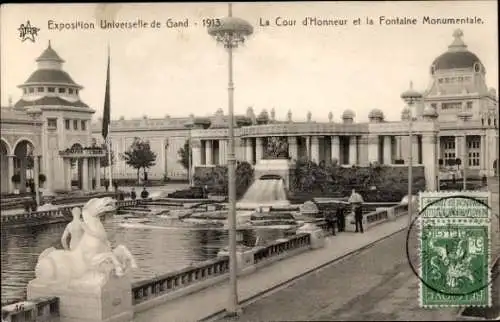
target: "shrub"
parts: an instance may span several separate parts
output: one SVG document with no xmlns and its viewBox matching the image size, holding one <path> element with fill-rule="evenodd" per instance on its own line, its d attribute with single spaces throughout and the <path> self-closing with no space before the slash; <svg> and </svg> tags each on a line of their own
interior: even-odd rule
<svg viewBox="0 0 500 322">
<path fill-rule="evenodd" d="M 43 174 L 39 174 L 39 181 L 40 183 L 44 183 L 46 180 L 46 176 Z"/>
<path fill-rule="evenodd" d="M 214 167 L 196 167 L 194 177 L 194 185 L 197 187 L 206 187 L 208 193 L 220 195 L 228 195 L 228 170 L 226 166 L 216 166 Z M 239 199 L 246 191 L 253 181 L 253 167 L 247 162 L 238 162 L 236 170 L 236 194 Z"/>
<path fill-rule="evenodd" d="M 353 188 L 359 192 L 367 202 L 386 201 L 400 201 L 407 192 L 408 182 L 407 178 L 408 171 L 408 167 L 393 167 L 374 164 L 370 167 L 351 167 L 349 168 L 339 167 L 329 163 L 322 167 L 310 161 L 301 161 L 296 163 L 296 168 L 291 170 L 290 177 L 290 191 L 292 195 L 299 195 L 306 193 L 312 196 L 340 196 L 344 197 L 349 196 Z M 414 167 L 414 172 L 413 187 L 415 192 L 425 189 L 424 167 Z M 375 187 L 374 191 L 370 187 Z"/>
</svg>

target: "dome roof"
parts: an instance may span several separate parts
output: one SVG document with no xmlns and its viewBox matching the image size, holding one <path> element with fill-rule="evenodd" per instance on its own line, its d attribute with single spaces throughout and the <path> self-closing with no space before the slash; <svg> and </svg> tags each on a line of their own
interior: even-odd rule
<svg viewBox="0 0 500 322">
<path fill-rule="evenodd" d="M 448 51 L 437 57 L 432 64 L 433 69 L 436 70 L 461 69 L 459 68 L 473 68 L 474 64 L 477 63 L 481 64 L 480 59 L 473 53 L 467 50 L 467 46 L 462 39 L 463 33 L 460 29 L 456 29 L 453 34 L 454 40 L 451 45 L 448 46 Z"/>
<path fill-rule="evenodd" d="M 344 119 L 353 119 L 355 117 L 355 113 L 352 110 L 348 109 L 343 112 L 342 117 Z"/>
<path fill-rule="evenodd" d="M 23 85 L 27 85 L 30 83 L 53 83 L 64 84 L 77 85 L 69 75 L 68 73 L 62 70 L 50 69 L 39 69 L 32 73 L 30 77 L 26 81 Z"/>
<path fill-rule="evenodd" d="M 54 61 L 62 63 L 64 62 L 64 60 L 60 58 L 58 54 L 52 49 L 50 41 L 49 42 L 47 49 L 36 59 L 36 62 L 45 61 Z"/>
<path fill-rule="evenodd" d="M 425 117 L 437 117 L 438 115 L 436 109 L 431 106 L 427 106 L 424 108 L 423 115 Z"/>
<path fill-rule="evenodd" d="M 375 108 L 371 110 L 368 116 L 371 120 L 371 118 L 376 118 L 383 119 L 384 117 L 384 116 L 383 112 L 379 109 L 377 108 Z"/>
<path fill-rule="evenodd" d="M 88 108 L 88 105 L 83 102 L 79 100 L 74 102 L 71 102 L 62 98 L 58 97 L 55 97 L 48 96 L 32 101 L 27 101 L 22 99 L 18 101 L 15 105 L 16 108 L 27 107 L 37 105 L 49 105 L 64 106 L 81 107 Z"/>
</svg>

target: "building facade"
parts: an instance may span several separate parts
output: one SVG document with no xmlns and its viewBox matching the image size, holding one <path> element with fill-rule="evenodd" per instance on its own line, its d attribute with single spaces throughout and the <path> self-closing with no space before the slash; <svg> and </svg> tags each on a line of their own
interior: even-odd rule
<svg viewBox="0 0 500 322">
<path fill-rule="evenodd" d="M 374 109 L 368 114 L 369 122 L 355 122 L 356 113 L 348 109 L 342 112 L 339 122 L 329 113 L 327 122 L 312 122 L 312 114 L 308 113 L 306 122 L 295 122 L 290 111 L 284 120 L 278 120 L 273 110 L 268 113 L 265 109 L 258 115 L 249 107 L 245 115 L 235 116 L 236 158 L 254 164 L 264 157 L 268 138 L 277 137 L 287 142 L 290 159 L 308 158 L 317 162 L 335 161 L 342 165 L 365 165 L 375 162 L 382 164 L 408 164 L 410 152 L 412 148 L 412 164 L 425 164 L 428 189 L 435 189 L 438 178 L 454 167 L 449 160 L 461 159 L 459 170 L 465 169 L 468 177 L 493 176 L 495 159 L 498 154 L 498 102 L 496 90 L 488 87 L 485 80 L 486 69 L 477 56 L 468 50 L 460 30 L 456 30 L 448 50 L 434 60 L 430 67 L 430 85 L 422 94 L 422 99 L 411 106 L 402 108 L 400 121 L 386 121 L 382 110 Z M 49 188 L 68 189 L 68 177 L 88 178 L 86 184 L 81 184 L 82 189 L 96 188 L 95 180 L 103 175 L 96 160 L 99 156 L 73 149 L 71 153 L 62 151 L 69 148 L 85 147 L 93 143 L 102 143 L 101 130 L 102 118 L 87 126 L 94 111 L 79 100 L 78 91 L 82 89 L 61 69 L 62 59 L 49 47 L 37 60 L 39 67 L 26 83 L 19 86 L 23 91 L 23 98 L 11 108 L 2 108 L 2 173 L 9 173 L 9 177 L 23 167 L 21 160 L 23 153 L 16 150 L 21 142 L 29 142 L 40 157 L 41 172 L 53 177 L 47 180 Z M 141 119 L 126 120 L 122 117 L 111 121 L 112 148 L 116 157 L 113 173 L 115 178 L 136 178 L 136 170 L 127 166 L 118 156 L 128 149 L 136 137 L 149 141 L 152 149 L 157 155 L 156 163 L 148 172 L 149 179 L 174 178 L 186 178 L 187 172 L 180 162 L 179 151 L 190 137 L 193 167 L 227 164 L 228 134 L 228 118 L 220 108 L 213 116 L 176 118 L 149 119 L 146 115 Z M 408 131 L 411 114 L 413 122 L 413 140 L 409 142 Z M 2 180 L 2 191 L 11 191 L 13 183 Z M 56 169 L 65 169 L 64 179 L 56 175 Z M 70 160 L 79 158 L 77 170 L 72 167 Z M 51 86 L 55 87 L 54 91 L 47 91 Z M 37 92 L 43 86 L 45 92 Z"/>
</svg>

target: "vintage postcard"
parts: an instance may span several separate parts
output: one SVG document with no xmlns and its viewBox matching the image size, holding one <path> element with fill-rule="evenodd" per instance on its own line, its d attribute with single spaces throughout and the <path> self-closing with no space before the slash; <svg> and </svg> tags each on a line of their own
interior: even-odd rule
<svg viewBox="0 0 500 322">
<path fill-rule="evenodd" d="M 0 59 L 1 281 L 2 321 L 164 322 L 168 321 L 411 320 L 499 319 L 500 315 L 499 133 L 498 92 L 498 5 L 496 1 L 307 1 L 299 2 L 65 3 L 2 4 L 0 11 Z"/>
</svg>

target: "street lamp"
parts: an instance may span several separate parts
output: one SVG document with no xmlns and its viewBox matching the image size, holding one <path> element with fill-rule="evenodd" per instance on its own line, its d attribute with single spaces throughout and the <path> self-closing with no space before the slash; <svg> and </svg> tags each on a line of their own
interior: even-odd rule
<svg viewBox="0 0 500 322">
<path fill-rule="evenodd" d="M 401 98 L 408 104 L 409 110 L 409 121 L 408 127 L 409 145 L 409 152 L 408 183 L 408 207 L 409 223 L 412 223 L 413 199 L 412 185 L 413 177 L 413 144 L 412 140 L 413 132 L 413 118 L 412 107 L 414 103 L 418 101 L 422 98 L 422 94 L 414 90 L 413 89 L 413 84 L 414 83 L 410 82 L 410 88 L 406 91 L 401 94 Z"/>
<path fill-rule="evenodd" d="M 190 187 L 193 187 L 193 177 L 192 150 L 192 135 L 191 131 L 194 125 L 194 116 L 190 115 L 189 119 L 184 125 L 188 130 L 188 147 L 189 151 L 188 152 L 188 175 L 189 183 Z"/>
<path fill-rule="evenodd" d="M 466 175 L 466 169 L 468 165 L 467 144 L 467 137 L 465 128 L 464 129 L 463 135 L 462 150 L 462 156 L 461 160 L 462 166 L 463 191 L 467 190 L 466 186 L 467 182 Z M 461 124 L 464 128 L 467 121 L 471 118 L 472 114 L 466 110 L 466 106 L 464 104 L 462 110 L 462 111 L 458 113 L 458 117 L 461 121 Z"/>
<path fill-rule="evenodd" d="M 213 36 L 217 42 L 223 44 L 228 53 L 228 93 L 229 127 L 229 141 L 227 161 L 228 161 L 228 177 L 229 181 L 228 185 L 229 199 L 230 203 L 228 220 L 229 222 L 229 244 L 230 266 L 230 296 L 227 310 L 229 314 L 234 315 L 238 314 L 237 273 L 236 252 L 236 195 L 235 174 L 236 162 L 235 158 L 234 129 L 234 95 L 233 72 L 233 49 L 237 48 L 240 43 L 244 43 L 246 37 L 250 36 L 253 32 L 253 28 L 251 24 L 244 20 L 232 16 L 232 4 L 228 3 L 228 17 L 217 20 L 220 23 L 215 23 L 208 28 L 209 35 Z"/>
</svg>

